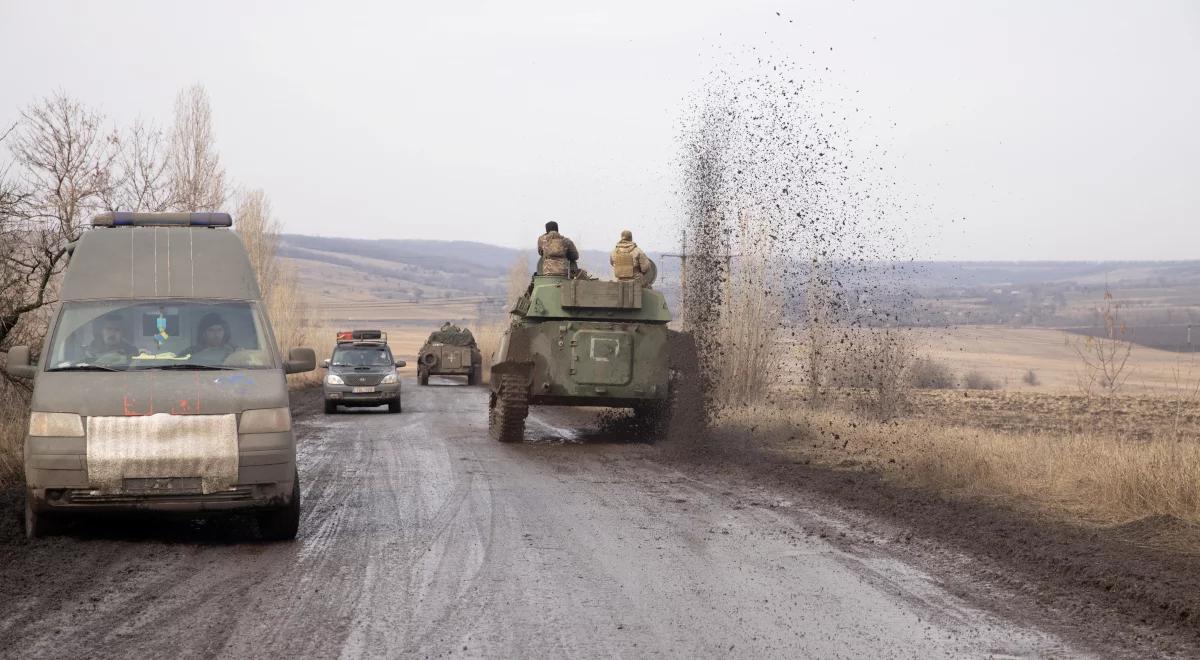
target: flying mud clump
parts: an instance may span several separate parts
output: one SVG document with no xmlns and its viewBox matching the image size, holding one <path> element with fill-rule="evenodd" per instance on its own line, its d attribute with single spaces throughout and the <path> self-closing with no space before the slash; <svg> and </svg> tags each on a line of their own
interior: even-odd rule
<svg viewBox="0 0 1200 660">
<path fill-rule="evenodd" d="M 681 278 L 684 328 L 694 336 L 703 370 L 712 384 L 708 402 L 714 410 L 768 401 L 779 385 L 802 386 L 812 401 L 851 387 L 881 403 L 890 400 L 904 341 L 894 328 L 910 301 L 903 288 L 905 215 L 869 150 L 858 149 L 850 121 L 855 111 L 814 92 L 826 89 L 817 82 L 803 81 L 793 65 L 760 57 L 713 73 L 695 98 L 681 134 L 682 245 L 687 256 Z"/>
</svg>

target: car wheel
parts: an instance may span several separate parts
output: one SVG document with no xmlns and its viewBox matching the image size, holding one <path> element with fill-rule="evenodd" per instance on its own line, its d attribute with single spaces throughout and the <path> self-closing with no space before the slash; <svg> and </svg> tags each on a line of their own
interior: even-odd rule
<svg viewBox="0 0 1200 660">
<path fill-rule="evenodd" d="M 388 403 L 388 413 L 401 413 L 402 409 L 400 398 Z"/>
<path fill-rule="evenodd" d="M 337 403 L 329 400 L 325 400 L 324 405 L 324 414 L 337 414 Z"/>
</svg>

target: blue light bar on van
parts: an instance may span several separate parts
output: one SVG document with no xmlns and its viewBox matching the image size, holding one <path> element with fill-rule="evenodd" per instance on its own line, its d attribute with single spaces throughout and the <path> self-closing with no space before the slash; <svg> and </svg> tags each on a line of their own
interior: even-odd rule
<svg viewBox="0 0 1200 660">
<path fill-rule="evenodd" d="M 93 227 L 140 227 L 163 226 L 190 227 L 232 227 L 232 219 L 230 213 L 218 212 L 164 213 L 110 212 L 95 216 L 92 220 Z"/>
</svg>

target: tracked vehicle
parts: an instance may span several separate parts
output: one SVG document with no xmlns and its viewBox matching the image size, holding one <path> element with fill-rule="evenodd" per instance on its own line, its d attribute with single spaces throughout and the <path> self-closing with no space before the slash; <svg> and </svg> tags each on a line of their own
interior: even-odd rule
<svg viewBox="0 0 1200 660">
<path fill-rule="evenodd" d="M 653 281 L 601 281 L 535 274 L 528 289 L 511 310 L 511 324 L 502 339 L 490 372 L 489 433 L 500 442 L 518 442 L 523 439 L 525 422 L 530 405 L 595 406 L 633 409 L 635 415 L 658 427 L 669 412 L 672 393 L 671 345 L 679 343 L 666 326 L 671 319 L 664 295 L 648 287 Z"/>
</svg>

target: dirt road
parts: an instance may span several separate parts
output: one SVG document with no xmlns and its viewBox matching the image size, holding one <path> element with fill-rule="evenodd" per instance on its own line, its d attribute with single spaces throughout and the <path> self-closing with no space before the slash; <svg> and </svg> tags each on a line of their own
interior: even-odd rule
<svg viewBox="0 0 1200 660">
<path fill-rule="evenodd" d="M 893 657 L 1078 655 L 1056 637 L 974 607 L 922 571 L 888 553 L 886 538 L 860 538 L 851 546 L 833 540 L 850 529 L 822 502 L 779 498 L 756 484 L 722 482 L 686 474 L 654 459 L 654 446 L 580 441 L 565 425 L 571 412 L 534 412 L 525 445 L 499 445 L 485 436 L 485 390 L 458 386 L 419 387 L 406 381 L 403 415 L 368 412 L 323 416 L 310 395 L 297 419 L 305 508 L 300 539 L 293 543 L 258 543 L 252 524 L 223 521 L 111 521 L 80 526 L 69 536 L 30 542 L 8 538 L 0 546 L 0 655 L 71 657 L 192 656 L 245 657 L 426 656 Z"/>
</svg>

